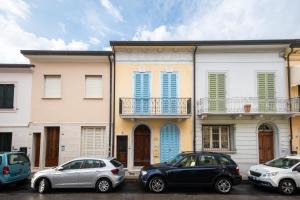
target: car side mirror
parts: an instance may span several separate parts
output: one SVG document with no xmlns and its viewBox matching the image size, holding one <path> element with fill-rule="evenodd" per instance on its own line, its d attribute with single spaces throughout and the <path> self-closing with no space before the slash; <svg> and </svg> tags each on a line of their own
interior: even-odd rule
<svg viewBox="0 0 300 200">
<path fill-rule="evenodd" d="M 62 171 L 63 169 L 64 168 L 60 166 L 55 169 L 58 171 Z"/>
</svg>

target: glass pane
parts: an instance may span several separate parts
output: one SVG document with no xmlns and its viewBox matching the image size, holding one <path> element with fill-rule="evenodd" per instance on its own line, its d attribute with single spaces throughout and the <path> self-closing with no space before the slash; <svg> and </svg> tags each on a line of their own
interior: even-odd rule
<svg viewBox="0 0 300 200">
<path fill-rule="evenodd" d="M 196 166 L 196 160 L 197 160 L 196 156 L 189 156 L 185 157 L 180 163 L 180 166 L 183 167 L 192 167 Z"/>
<path fill-rule="evenodd" d="M 219 133 L 215 134 L 214 132 L 212 135 L 213 148 L 219 148 Z"/>
<path fill-rule="evenodd" d="M 229 134 L 228 127 L 224 127 L 226 126 L 222 127 L 221 128 L 221 143 L 222 147 L 220 148 L 228 149 L 228 145 L 229 143 L 228 138 L 229 140 Z"/>
<path fill-rule="evenodd" d="M 200 156 L 199 163 L 200 167 L 202 165 L 216 165 L 218 164 L 215 157 L 212 155 L 202 155 L 203 156 Z"/>
<path fill-rule="evenodd" d="M 210 148 L 210 127 L 206 126 L 204 126 L 203 131 L 203 148 Z"/>
</svg>

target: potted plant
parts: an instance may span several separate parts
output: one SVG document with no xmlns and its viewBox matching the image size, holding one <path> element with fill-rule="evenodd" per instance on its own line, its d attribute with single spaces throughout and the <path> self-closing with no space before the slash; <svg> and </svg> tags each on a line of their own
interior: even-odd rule
<svg viewBox="0 0 300 200">
<path fill-rule="evenodd" d="M 244 112 L 249 113 L 251 110 L 251 104 L 245 104 L 244 107 Z"/>
</svg>

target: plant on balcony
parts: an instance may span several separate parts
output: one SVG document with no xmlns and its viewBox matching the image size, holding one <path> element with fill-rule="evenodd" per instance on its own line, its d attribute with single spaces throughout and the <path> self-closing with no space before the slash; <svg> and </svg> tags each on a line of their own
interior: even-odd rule
<svg viewBox="0 0 300 200">
<path fill-rule="evenodd" d="M 251 104 L 245 104 L 244 107 L 244 112 L 249 113 L 251 110 Z"/>
</svg>

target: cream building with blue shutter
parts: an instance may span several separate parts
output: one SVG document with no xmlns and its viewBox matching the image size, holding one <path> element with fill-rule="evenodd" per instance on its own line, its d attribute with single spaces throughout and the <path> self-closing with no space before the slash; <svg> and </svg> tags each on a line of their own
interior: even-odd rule
<svg viewBox="0 0 300 200">
<path fill-rule="evenodd" d="M 184 46 L 173 44 L 166 45 L 160 44 L 156 45 L 151 43 L 143 42 L 133 42 L 137 44 L 131 44 L 131 42 L 110 42 L 115 52 L 115 108 L 114 145 L 115 157 L 123 163 L 131 173 L 138 172 L 142 166 L 160 162 L 164 162 L 171 159 L 181 151 L 193 151 L 192 102 L 193 83 L 192 79 L 193 73 L 192 54 L 194 47 L 190 46 Z"/>
<path fill-rule="evenodd" d="M 196 101 L 197 105 L 196 118 L 196 150 L 205 151 L 211 151 L 227 153 L 239 164 L 242 174 L 246 175 L 248 168 L 252 165 L 265 162 L 279 156 L 285 155 L 290 153 L 290 142 L 289 119 L 292 114 L 289 109 L 288 93 L 286 89 L 287 85 L 287 77 L 284 57 L 280 55 L 290 45 L 286 42 L 261 43 L 249 42 L 232 43 L 228 42 L 223 44 L 216 42 L 210 45 L 204 45 L 199 46 L 196 54 Z"/>
</svg>

